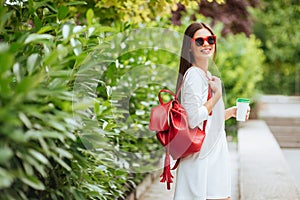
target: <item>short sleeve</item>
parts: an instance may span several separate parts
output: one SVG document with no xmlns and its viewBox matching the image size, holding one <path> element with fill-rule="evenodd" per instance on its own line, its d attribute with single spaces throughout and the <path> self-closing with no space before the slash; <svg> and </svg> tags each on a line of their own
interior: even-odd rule
<svg viewBox="0 0 300 200">
<path fill-rule="evenodd" d="M 188 116 L 188 121 L 190 128 L 194 128 L 198 126 L 201 129 L 203 129 L 203 121 L 208 119 L 208 111 L 206 107 L 204 105 L 207 99 L 207 92 L 208 84 L 207 80 L 205 76 L 205 72 L 200 69 L 195 68 L 197 67 L 191 67 L 186 73 L 186 75 L 181 93 L 182 106 L 184 107 L 187 112 Z"/>
</svg>

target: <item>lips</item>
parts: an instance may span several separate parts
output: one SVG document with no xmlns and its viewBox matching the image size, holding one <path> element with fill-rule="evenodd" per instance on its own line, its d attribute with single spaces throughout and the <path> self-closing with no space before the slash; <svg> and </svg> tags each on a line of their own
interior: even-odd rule
<svg viewBox="0 0 300 200">
<path fill-rule="evenodd" d="M 200 52 L 203 53 L 207 54 L 211 52 L 211 48 L 204 48 L 206 49 L 201 49 Z"/>
</svg>

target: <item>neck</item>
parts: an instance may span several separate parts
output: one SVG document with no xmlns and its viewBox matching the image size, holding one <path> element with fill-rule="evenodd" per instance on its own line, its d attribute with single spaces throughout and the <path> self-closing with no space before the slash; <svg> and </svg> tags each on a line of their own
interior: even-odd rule
<svg viewBox="0 0 300 200">
<path fill-rule="evenodd" d="M 209 59 L 197 59 L 193 62 L 195 63 L 192 63 L 193 65 L 200 68 L 204 71 L 206 72 L 208 71 L 208 67 Z"/>
</svg>

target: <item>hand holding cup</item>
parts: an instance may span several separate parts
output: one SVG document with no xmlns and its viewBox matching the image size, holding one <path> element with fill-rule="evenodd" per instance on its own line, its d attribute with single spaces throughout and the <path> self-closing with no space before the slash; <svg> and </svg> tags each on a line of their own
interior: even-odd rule
<svg viewBox="0 0 300 200">
<path fill-rule="evenodd" d="M 245 98 L 238 98 L 236 101 L 236 108 L 237 106 L 236 115 L 236 120 L 239 121 L 243 121 L 241 122 L 248 120 L 249 118 L 250 112 L 250 108 L 249 103 L 250 105 L 250 100 Z"/>
</svg>

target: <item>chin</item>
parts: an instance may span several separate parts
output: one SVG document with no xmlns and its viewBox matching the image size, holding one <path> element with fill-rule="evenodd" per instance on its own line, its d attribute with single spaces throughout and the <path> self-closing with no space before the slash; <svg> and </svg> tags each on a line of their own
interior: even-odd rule
<svg viewBox="0 0 300 200">
<path fill-rule="evenodd" d="M 203 54 L 199 55 L 199 57 L 204 58 L 209 58 L 213 56 L 213 53 L 209 53 L 211 54 Z"/>
</svg>

